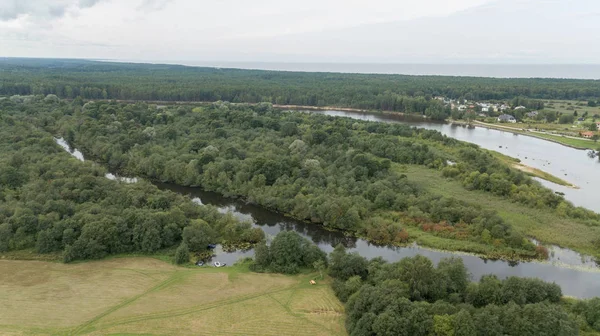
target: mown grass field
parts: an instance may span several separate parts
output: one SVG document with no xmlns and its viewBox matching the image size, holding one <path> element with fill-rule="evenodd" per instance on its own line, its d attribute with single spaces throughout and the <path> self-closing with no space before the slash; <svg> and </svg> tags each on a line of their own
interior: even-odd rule
<svg viewBox="0 0 600 336">
<path fill-rule="evenodd" d="M 560 245 L 588 255 L 598 255 L 592 244 L 593 239 L 600 236 L 600 227 L 586 225 L 585 223 L 560 217 L 554 213 L 543 209 L 534 209 L 482 191 L 467 191 L 458 181 L 442 177 L 439 171 L 419 166 L 407 165 L 400 168 L 402 172 L 407 175 L 409 179 L 434 194 L 445 196 L 451 196 L 461 200 L 480 205 L 486 209 L 495 210 L 517 230 L 526 236 L 533 237 L 546 243 Z M 426 234 L 422 234 L 417 240 L 421 244 L 443 249 L 459 249 L 456 245 L 473 243 L 443 239 Z M 449 244 L 454 246 L 445 246 Z"/>
<path fill-rule="evenodd" d="M 251 273 L 244 265 L 222 268 L 181 268 L 153 258 L 114 258 L 108 260 L 71 264 L 35 261 L 0 260 L 0 335 L 121 335 L 132 334 L 155 335 L 345 335 L 343 306 L 337 299 L 326 281 L 320 281 L 314 286 L 309 285 L 310 275 L 289 276 Z"/>
</svg>

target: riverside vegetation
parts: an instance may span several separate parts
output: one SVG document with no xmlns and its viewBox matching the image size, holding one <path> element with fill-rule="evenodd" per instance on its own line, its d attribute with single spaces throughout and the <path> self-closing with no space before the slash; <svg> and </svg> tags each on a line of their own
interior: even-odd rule
<svg viewBox="0 0 600 336">
<path fill-rule="evenodd" d="M 561 287 L 535 279 L 512 277 L 502 280 L 494 276 L 483 276 L 477 283 L 471 282 L 468 272 L 460 258 L 441 259 L 436 268 L 429 259 L 420 255 L 393 263 L 389 263 L 380 258 L 368 260 L 355 253 L 347 253 L 342 245 L 338 245 L 326 260 L 314 255 L 310 243 L 294 232 L 282 232 L 276 236 L 270 247 L 264 245 L 256 250 L 256 257 L 250 269 L 262 271 L 297 273 L 297 268 L 280 267 L 282 261 L 289 265 L 320 270 L 328 262 L 328 273 L 333 279 L 332 288 L 339 299 L 345 303 L 346 317 L 345 325 L 349 335 L 470 336 L 508 335 L 513 336 L 554 336 L 597 335 L 600 330 L 600 298 L 582 301 L 562 298 Z M 311 267 L 309 261 L 320 260 Z"/>
<path fill-rule="evenodd" d="M 130 184 L 105 178 L 107 170 L 91 161 L 81 162 L 71 157 L 55 143 L 53 136 L 61 136 L 113 171 L 185 185 L 198 186 L 248 200 L 333 229 L 340 229 L 388 244 L 401 243 L 425 235 L 434 243 L 457 242 L 450 247 L 503 256 L 544 257 L 545 250 L 535 248 L 518 230 L 520 221 L 512 221 L 510 205 L 495 213 L 483 204 L 524 204 L 535 214 L 559 217 L 581 230 L 597 227 L 598 215 L 569 203 L 480 148 L 428 131 L 397 124 L 386 124 L 273 110 L 268 103 L 252 107 L 219 103 L 202 109 L 183 106 L 161 109 L 145 104 L 63 102 L 53 95 L 0 100 L 0 247 L 5 256 L 19 257 L 21 250 L 64 257 L 64 261 L 98 258 L 113 254 L 147 253 L 176 254 L 178 262 L 185 264 L 185 252 L 205 249 L 208 242 L 257 243 L 255 261 L 228 269 L 187 269 L 141 259 L 126 259 L 110 269 L 111 262 L 69 265 L 35 263 L 33 270 L 20 261 L 0 261 L 5 295 L 21 309 L 9 309 L 0 314 L 0 331 L 32 334 L 175 333 L 208 330 L 247 333 L 268 330 L 280 333 L 342 334 L 343 308 L 332 297 L 332 290 L 345 305 L 345 327 L 349 335 L 436 335 L 443 336 L 514 335 L 597 335 L 600 330 L 600 299 L 581 301 L 563 298 L 559 286 L 532 279 L 485 277 L 473 284 L 461 259 L 445 259 L 435 267 L 429 259 L 419 256 L 390 264 L 378 258 L 369 261 L 338 246 L 328 259 L 316 246 L 293 232 L 281 233 L 267 246 L 263 232 L 207 206 L 200 206 L 177 194 L 160 190 L 145 180 Z M 311 287 L 307 281 L 329 273 L 333 290 L 325 288 L 330 279 Z M 82 305 L 71 298 L 89 294 L 92 282 L 90 301 L 96 304 Z M 20 314 L 29 311 L 32 296 L 36 298 L 36 319 Z M 248 267 L 257 272 L 280 272 L 294 275 L 247 274 Z M 591 233 L 587 243 L 598 244 Z"/>
<path fill-rule="evenodd" d="M 0 253 L 11 252 L 14 258 L 31 254 L 18 254 L 32 250 L 40 254 L 47 254 L 52 258 L 62 258 L 66 262 L 82 259 L 101 258 L 111 254 L 138 253 L 149 254 L 172 249 L 183 240 L 194 251 L 205 250 L 206 244 L 225 241 L 231 243 L 255 243 L 263 239 L 264 235 L 260 229 L 251 227 L 250 223 L 242 223 L 230 215 L 220 214 L 215 207 L 196 205 L 189 199 L 171 192 L 161 191 L 149 182 L 142 181 L 132 184 L 121 183 L 105 178 L 106 169 L 92 163 L 78 161 L 58 147 L 53 138 L 53 134 L 43 130 L 59 105 L 42 101 L 28 105 L 16 104 L 6 101 L 0 101 Z"/>
<path fill-rule="evenodd" d="M 432 247 L 471 252 L 510 259 L 547 257 L 546 249 L 531 244 L 512 216 L 501 216 L 496 210 L 512 214 L 509 209 L 491 209 L 457 195 L 442 195 L 424 188 L 402 172 L 404 165 L 418 166 L 462 185 L 461 193 L 475 195 L 479 192 L 545 213 L 550 212 L 583 232 L 585 250 L 596 255 L 600 247 L 597 233 L 600 215 L 571 204 L 522 173 L 507 166 L 486 150 L 443 136 L 439 133 L 398 124 L 387 124 L 275 110 L 268 104 L 245 106 L 217 103 L 205 108 L 182 106 L 160 109 L 153 105 L 100 102 L 62 102 L 52 95 L 43 99 L 32 97 L 27 102 L 1 101 L 5 123 L 19 121 L 35 130 L 61 136 L 98 162 L 106 164 L 111 171 L 188 186 L 197 186 L 232 197 L 239 197 L 291 216 L 364 237 L 381 244 L 405 244 L 416 238 Z M 217 225 L 216 233 L 229 232 L 225 240 L 239 239 L 254 242 L 260 240 L 259 234 L 245 226 L 233 226 L 246 234 L 241 234 L 228 225 Z M 36 244 L 45 228 L 33 225 L 28 229 L 30 236 L 28 245 L 8 244 L 10 250 Z M 4 165 L 20 174 L 17 150 Z M 20 223 L 4 227 L 11 237 L 21 237 Z M 207 229 L 205 223 L 195 223 L 193 230 L 201 237 Z M 6 212 L 5 216 L 12 224 L 21 215 L 17 210 Z M 29 177 L 23 178 L 9 188 L 20 189 Z M 178 243 L 178 234 L 166 244 L 156 244 L 157 248 Z M 166 203 L 153 210 L 168 210 L 172 204 Z M 29 207 L 31 217 L 39 216 L 38 209 Z M 71 244 L 59 243 L 49 250 L 65 247 Z M 119 188 L 141 188 L 120 184 Z M 115 224 L 108 221 L 105 226 L 112 229 Z M 96 234 L 107 234 L 97 229 Z"/>
<path fill-rule="evenodd" d="M 379 258 L 368 260 L 356 254 L 349 253 L 340 245 L 326 258 L 315 245 L 293 232 L 282 232 L 268 246 L 260 243 L 253 262 L 244 261 L 227 268 L 193 267 L 179 267 L 150 258 L 110 258 L 100 261 L 66 264 L 31 261 L 0 260 L 0 294 L 10 305 L 0 305 L 0 334 L 52 335 L 62 334 L 93 335 L 142 333 L 147 334 L 194 334 L 201 330 L 208 333 L 279 335 L 385 335 L 486 336 L 491 335 L 526 336 L 594 336 L 600 334 L 600 299 L 576 300 L 561 297 L 561 289 L 556 285 L 537 280 L 512 277 L 502 280 L 492 276 L 485 276 L 478 282 L 472 283 L 462 261 L 456 258 L 441 260 L 436 267 L 426 258 L 419 256 L 389 264 Z M 290 267 L 280 268 L 282 260 Z M 311 279 L 316 280 L 316 285 L 308 284 Z"/>
</svg>

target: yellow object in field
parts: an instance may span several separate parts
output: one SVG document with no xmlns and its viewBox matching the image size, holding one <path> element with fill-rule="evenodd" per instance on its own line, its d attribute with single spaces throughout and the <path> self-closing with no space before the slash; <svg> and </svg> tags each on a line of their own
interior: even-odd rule
<svg viewBox="0 0 600 336">
<path fill-rule="evenodd" d="M 310 284 L 313 285 L 317 284 L 316 283 L 314 280 L 310 280 Z"/>
</svg>

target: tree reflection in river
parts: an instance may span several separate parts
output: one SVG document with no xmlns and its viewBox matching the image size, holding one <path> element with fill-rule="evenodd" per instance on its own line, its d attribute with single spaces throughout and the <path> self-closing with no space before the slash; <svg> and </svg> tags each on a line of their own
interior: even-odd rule
<svg viewBox="0 0 600 336">
<path fill-rule="evenodd" d="M 356 252 L 368 259 L 380 257 L 389 262 L 394 262 L 406 257 L 413 257 L 417 255 L 422 255 L 429 258 L 436 264 L 443 258 L 454 257 L 460 257 L 471 274 L 473 280 L 477 281 L 484 275 L 493 274 L 502 279 L 510 276 L 533 277 L 549 282 L 554 282 L 561 286 L 564 295 L 580 298 L 588 298 L 600 296 L 600 272 L 596 270 L 577 268 L 581 265 L 575 262 L 575 267 L 563 267 L 547 263 L 533 262 L 527 262 L 519 263 L 484 259 L 472 255 L 454 254 L 446 252 L 430 250 L 415 245 L 404 247 L 376 246 L 364 240 L 345 236 L 340 232 L 326 230 L 320 225 L 301 222 L 250 204 L 238 200 L 227 198 L 215 193 L 203 191 L 198 188 L 192 188 L 160 183 L 155 183 L 160 189 L 167 189 L 188 196 L 198 204 L 208 204 L 218 207 L 223 212 L 230 212 L 235 216 L 247 220 L 252 221 L 254 225 L 262 228 L 267 235 L 274 236 L 282 230 L 293 230 L 316 243 L 325 253 L 330 253 L 337 244 L 341 243 L 348 247 L 349 252 Z M 254 256 L 254 250 L 240 251 L 230 253 L 224 252 L 220 246 L 215 251 L 217 260 L 231 265 L 240 259 Z M 78 150 L 71 150 L 63 139 L 56 139 L 57 143 L 72 155 L 79 152 Z M 83 155 L 77 159 L 84 160 Z"/>
</svg>

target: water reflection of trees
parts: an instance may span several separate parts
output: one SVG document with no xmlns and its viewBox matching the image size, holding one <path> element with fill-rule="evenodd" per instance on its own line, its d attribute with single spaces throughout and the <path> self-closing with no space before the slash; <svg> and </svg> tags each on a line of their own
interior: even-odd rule
<svg viewBox="0 0 600 336">
<path fill-rule="evenodd" d="M 356 238 L 345 236 L 342 232 L 336 231 L 331 231 L 324 229 L 321 225 L 308 223 L 290 218 L 278 213 L 270 211 L 261 207 L 249 204 L 244 204 L 240 201 L 230 200 L 228 204 L 236 203 L 236 211 L 246 215 L 251 215 L 256 225 L 261 226 L 278 227 L 280 231 L 295 231 L 319 245 L 327 244 L 333 247 L 340 243 L 349 248 L 356 247 Z M 212 204 L 216 205 L 215 201 L 214 194 L 212 198 L 206 200 Z"/>
<path fill-rule="evenodd" d="M 194 198 L 199 198 L 203 204 L 219 207 L 221 211 L 227 212 L 230 211 L 235 215 L 239 217 L 244 217 L 251 216 L 255 225 L 261 227 L 266 226 L 279 229 L 276 231 L 295 231 L 319 245 L 327 245 L 334 247 L 341 244 L 348 248 L 356 248 L 357 238 L 350 236 L 346 236 L 343 232 L 327 230 L 320 225 L 308 223 L 290 218 L 278 213 L 270 211 L 259 206 L 248 204 L 238 199 L 227 198 L 213 192 L 208 192 L 197 188 L 185 187 L 168 184 L 156 183 L 159 188 L 166 189 Z"/>
</svg>

